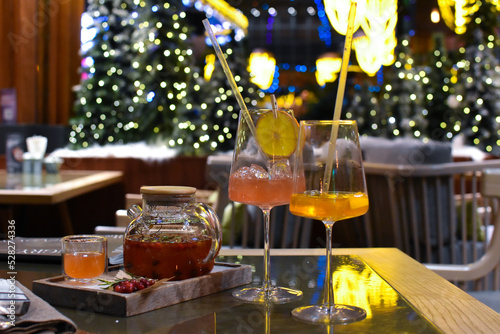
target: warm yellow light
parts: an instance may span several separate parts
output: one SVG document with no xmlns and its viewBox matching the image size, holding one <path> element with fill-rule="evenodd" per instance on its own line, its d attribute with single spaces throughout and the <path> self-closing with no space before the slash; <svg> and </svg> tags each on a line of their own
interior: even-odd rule
<svg viewBox="0 0 500 334">
<path fill-rule="evenodd" d="M 454 14 L 453 10 L 454 8 L 455 0 L 438 0 L 438 4 L 441 15 L 445 23 L 450 29 L 454 30 L 455 25 L 454 24 Z"/>
<path fill-rule="evenodd" d="M 204 68 L 204 79 L 207 81 L 209 81 L 215 68 L 215 54 L 208 54 L 205 59 L 206 64 Z"/>
<path fill-rule="evenodd" d="M 363 30 L 368 37 L 372 38 L 376 37 L 381 38 L 390 34 L 393 33 L 397 23 L 397 0 L 366 0 L 364 15 L 360 24 Z"/>
<path fill-rule="evenodd" d="M 496 6 L 496 10 L 499 11 L 500 11 L 500 0 L 490 0 L 491 3 Z"/>
<path fill-rule="evenodd" d="M 332 276 L 332 283 L 334 288 L 335 302 L 339 304 L 351 305 L 363 308 L 366 311 L 368 319 L 372 317 L 372 308 L 384 307 L 385 308 L 392 308 L 397 307 L 399 297 L 396 291 L 388 284 L 369 268 L 364 268 L 361 272 L 351 265 L 340 265 L 334 272 Z"/>
<path fill-rule="evenodd" d="M 394 51 L 397 45 L 397 39 L 395 35 L 395 31 L 389 36 L 387 38 L 383 44 L 384 47 L 382 61 L 382 65 L 386 66 L 390 66 L 394 63 L 396 58 L 394 54 Z"/>
<path fill-rule="evenodd" d="M 464 6 L 467 2 L 467 0 L 455 0 L 455 32 L 458 34 L 462 34 L 466 31 L 465 25 L 467 21 L 466 18 L 466 11 L 464 7 Z"/>
<path fill-rule="evenodd" d="M 276 65 L 276 61 L 272 54 L 268 53 L 264 51 L 256 50 L 250 55 L 248 71 L 249 71 L 251 76 L 250 81 L 257 85 L 260 88 L 264 90 L 269 88 L 271 86 L 273 79 Z"/>
<path fill-rule="evenodd" d="M 476 1 L 472 2 L 468 0 L 438 0 L 438 4 L 443 20 L 448 27 L 453 30 L 458 34 L 462 34 L 466 31 L 466 27 L 465 27 L 468 22 L 470 16 L 477 11 L 480 5 L 480 1 Z M 488 0 L 492 3 L 498 7 L 498 0 Z M 466 7 L 471 4 L 473 6 Z"/>
<path fill-rule="evenodd" d="M 331 24 L 336 31 L 340 34 L 345 35 L 347 31 L 349 11 L 350 7 L 351 0 L 324 0 L 324 5 L 325 11 Z M 360 25 L 364 15 L 366 0 L 358 0 L 357 3 L 356 15 L 354 27 L 354 32 L 358 29 Z"/>
<path fill-rule="evenodd" d="M 246 33 L 248 26 L 248 18 L 239 10 L 229 5 L 226 1 L 222 0 L 202 0 L 203 3 L 207 3 L 215 10 L 220 14 L 226 18 L 226 19 L 239 27 Z"/>
<path fill-rule="evenodd" d="M 376 36 L 372 37 L 364 36 L 360 36 L 353 39 L 353 47 L 356 53 L 356 58 L 361 69 L 370 76 L 374 76 L 380 68 L 382 66 L 388 66 L 393 64 L 395 60 L 394 50 L 397 44 L 397 40 L 394 31 L 388 36 Z"/>
<path fill-rule="evenodd" d="M 340 70 L 342 59 L 337 55 L 333 53 L 329 53 L 324 55 L 317 59 L 316 64 L 316 70 L 315 74 L 317 82 L 320 86 L 324 86 L 328 82 L 334 82 L 338 76 Z"/>
<path fill-rule="evenodd" d="M 303 102 L 300 96 L 295 96 L 295 94 L 290 92 L 286 95 L 281 95 L 277 100 L 278 105 L 282 107 L 283 108 L 290 108 L 293 106 L 301 106 Z"/>
<path fill-rule="evenodd" d="M 297 107 L 302 105 L 302 100 L 300 96 L 295 96 L 295 93 L 291 92 L 287 94 L 276 96 L 276 101 L 278 106 L 285 109 L 289 109 Z M 267 108 L 271 105 L 272 101 L 269 94 L 264 94 L 263 98 L 257 103 L 257 107 L 262 108 Z M 229 131 L 229 129 L 226 130 Z"/>
<path fill-rule="evenodd" d="M 437 8 L 435 8 L 431 11 L 430 20 L 431 18 L 431 22 L 436 23 L 440 22 L 440 14 Z"/>
<path fill-rule="evenodd" d="M 396 46 L 397 42 L 395 35 L 395 29 L 397 22 L 397 0 L 357 0 L 357 7 L 354 31 L 361 27 L 365 36 L 354 38 L 353 43 L 353 47 L 356 51 L 356 55 L 360 68 L 366 73 L 371 76 L 375 75 L 382 65 L 388 66 L 395 62 L 394 50 Z M 351 0 L 324 0 L 325 11 L 329 19 L 331 24 L 338 33 L 345 34 L 347 30 L 347 23 Z M 320 77 L 323 74 L 316 72 L 318 83 L 326 81 Z"/>
<path fill-rule="evenodd" d="M 370 76 L 374 76 L 380 68 L 382 64 L 382 55 L 376 50 L 376 46 L 368 36 L 361 36 L 353 39 L 353 46 L 356 51 L 356 58 L 360 67 L 364 72 Z"/>
</svg>

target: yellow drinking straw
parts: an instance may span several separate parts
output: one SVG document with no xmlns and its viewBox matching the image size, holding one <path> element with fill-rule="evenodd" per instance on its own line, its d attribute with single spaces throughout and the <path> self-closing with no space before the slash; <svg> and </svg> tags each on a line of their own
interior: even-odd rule
<svg viewBox="0 0 500 334">
<path fill-rule="evenodd" d="M 274 94 L 271 94 L 271 101 L 273 116 L 276 119 L 278 117 L 277 114 L 278 106 L 276 98 Z"/>
<path fill-rule="evenodd" d="M 234 94 L 236 98 L 243 115 L 254 138 L 256 138 L 256 130 L 247 108 L 241 95 L 239 91 L 231 71 L 226 61 L 221 49 L 213 32 L 210 24 L 208 19 L 204 19 L 202 22 L 208 34 L 217 55 L 231 87 Z"/>
<path fill-rule="evenodd" d="M 338 121 L 340 120 L 343 98 L 345 90 L 346 80 L 351 48 L 357 4 L 357 0 L 351 0 L 348 19 L 348 24 L 345 41 L 343 53 L 341 69 L 337 94 L 334 112 L 333 122 L 331 132 L 329 147 L 325 171 L 324 175 L 322 191 L 328 192 L 332 175 L 334 155 L 336 146 L 336 142 L 338 134 Z"/>
</svg>

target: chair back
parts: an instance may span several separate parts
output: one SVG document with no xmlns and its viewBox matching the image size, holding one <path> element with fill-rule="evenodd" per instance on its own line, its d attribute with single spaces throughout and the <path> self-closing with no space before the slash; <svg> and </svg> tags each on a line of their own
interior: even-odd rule
<svg viewBox="0 0 500 334">
<path fill-rule="evenodd" d="M 483 197 L 483 203 L 482 228 L 485 232 L 482 238 L 482 253 L 478 249 L 473 255 L 474 261 L 470 261 L 460 265 L 448 264 L 428 264 L 427 267 L 447 279 L 455 282 L 466 288 L 472 284 L 465 285 L 468 281 L 473 282 L 473 290 L 500 290 L 500 187 L 500 168 L 494 169 L 485 169 L 482 174 L 481 181 L 481 193 Z"/>
<path fill-rule="evenodd" d="M 366 162 L 364 165 L 370 202 L 370 208 L 365 219 L 370 222 L 367 225 L 370 230 L 368 244 L 373 247 L 396 247 L 423 263 L 432 264 L 463 265 L 479 261 L 485 254 L 494 229 L 493 218 L 498 206 L 497 190 L 488 181 L 492 178 L 484 173 L 487 169 L 500 168 L 500 160 L 492 160 L 481 162 L 462 162 L 420 165 L 391 165 Z"/>
</svg>

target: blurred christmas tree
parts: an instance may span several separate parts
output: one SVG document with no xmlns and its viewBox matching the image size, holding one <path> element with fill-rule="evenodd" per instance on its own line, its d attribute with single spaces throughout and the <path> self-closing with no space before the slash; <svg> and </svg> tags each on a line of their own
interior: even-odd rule
<svg viewBox="0 0 500 334">
<path fill-rule="evenodd" d="M 239 107 L 222 70 L 217 64 L 212 63 L 214 76 L 209 81 L 203 78 L 204 56 L 207 48 L 202 21 L 207 15 L 195 9 L 184 7 L 182 0 L 156 1 L 152 0 L 134 1 L 136 8 L 127 2 L 119 0 L 91 0 L 88 11 L 90 25 L 98 28 L 89 50 L 85 55 L 93 64 L 88 70 L 88 79 L 83 80 L 78 92 L 79 98 L 73 123 L 72 141 L 77 148 L 86 147 L 92 144 L 121 143 L 144 141 L 172 148 L 183 154 L 206 154 L 212 151 L 232 149 L 236 130 Z M 230 34 L 225 37 L 229 63 L 249 108 L 256 105 L 258 90 L 249 80 L 247 58 L 241 39 L 244 35 L 239 32 L 237 41 L 233 29 Z M 225 18 L 209 8 L 214 22 L 221 28 L 220 20 Z"/>
<path fill-rule="evenodd" d="M 135 56 L 132 65 L 135 70 L 132 74 L 133 84 L 136 89 L 136 94 L 133 98 L 133 109 L 131 122 L 133 122 L 139 136 L 136 140 L 164 142 L 170 138 L 174 129 L 179 126 L 178 116 L 180 107 L 190 110 L 192 105 L 186 90 L 193 74 L 192 63 L 192 52 L 186 40 L 190 31 L 183 6 L 181 1 L 170 1 L 160 2 L 152 0 L 141 2 L 138 10 L 137 27 L 132 36 L 132 43 Z"/>
<path fill-rule="evenodd" d="M 72 129 L 70 136 L 70 142 L 74 148 L 86 147 L 93 144 L 120 143 L 128 141 L 128 125 L 122 122 L 126 117 L 132 104 L 132 97 L 134 93 L 133 85 L 130 79 L 131 63 L 131 57 L 129 39 L 133 29 L 130 15 L 134 7 L 132 0 L 102 0 L 89 2 L 87 11 L 83 16 L 82 22 L 89 40 L 82 45 L 82 65 L 81 69 L 82 79 L 79 87 L 76 92 L 75 115 L 70 122 Z"/>
<path fill-rule="evenodd" d="M 496 7 L 488 1 L 478 1 L 466 6 L 470 14 L 464 36 L 466 46 L 460 50 L 463 54 L 463 59 L 458 66 L 463 68 L 460 74 L 460 82 L 464 86 L 458 99 L 462 98 L 462 106 L 461 125 L 466 144 L 473 145 L 485 151 L 500 156 L 500 67 L 494 52 L 497 41 L 495 30 L 498 25 Z"/>
<path fill-rule="evenodd" d="M 404 37 L 396 48 L 395 53 L 398 57 L 387 76 L 388 83 L 384 84 L 382 91 L 381 111 L 385 116 L 385 120 L 382 120 L 380 126 L 380 135 L 388 137 L 396 137 L 400 136 L 420 138 L 425 130 L 427 123 L 424 113 L 423 103 L 424 93 L 422 87 L 421 77 L 415 67 L 414 62 L 409 44 L 409 37 Z"/>
<path fill-rule="evenodd" d="M 379 106 L 377 98 L 370 88 L 371 88 L 369 81 L 365 81 L 362 85 L 355 85 L 354 92 L 351 103 L 347 109 L 346 114 L 346 118 L 355 120 L 357 123 L 360 135 L 369 136 L 379 136 L 380 134 L 379 126 L 382 116 L 379 112 Z"/>
<path fill-rule="evenodd" d="M 205 77 L 199 79 L 200 90 L 194 96 L 194 102 L 199 108 L 206 124 L 211 126 L 206 130 L 205 141 L 199 144 L 205 146 L 205 150 L 233 150 L 236 136 L 240 107 L 221 66 L 214 53 L 206 54 Z M 250 82 L 250 74 L 247 69 L 248 65 L 248 55 L 243 44 L 236 41 L 233 34 L 219 37 L 224 40 L 224 51 L 226 54 L 226 60 L 240 91 L 246 105 L 249 109 L 257 107 L 258 100 L 262 99 L 264 95 L 257 86 Z"/>
<path fill-rule="evenodd" d="M 434 46 L 434 50 L 430 54 L 428 65 L 424 66 L 420 73 L 422 77 L 423 87 L 425 94 L 424 104 L 425 108 L 423 112 L 428 123 L 423 135 L 433 140 L 448 141 L 452 139 L 459 129 L 456 124 L 458 120 L 454 109 L 449 104 L 450 98 L 454 92 L 454 87 L 452 83 L 452 68 L 453 64 L 447 53 L 444 43 L 444 38 L 442 34 L 436 34 L 433 36 Z"/>
</svg>

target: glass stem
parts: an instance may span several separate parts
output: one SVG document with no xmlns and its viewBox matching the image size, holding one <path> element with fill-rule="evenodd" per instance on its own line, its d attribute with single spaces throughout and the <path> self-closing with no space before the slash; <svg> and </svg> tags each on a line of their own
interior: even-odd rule
<svg viewBox="0 0 500 334">
<path fill-rule="evenodd" d="M 271 332 L 270 327 L 271 329 L 270 323 L 271 325 L 271 305 L 268 303 L 266 303 L 265 306 L 265 332 L 266 334 L 270 334 Z"/>
<path fill-rule="evenodd" d="M 334 296 L 332 280 L 331 264 L 332 256 L 332 231 L 333 223 L 327 222 L 329 223 L 324 223 L 326 230 L 326 273 L 324 285 L 324 294 L 323 305 L 328 308 L 328 312 L 332 312 L 332 308 L 334 305 Z"/>
<path fill-rule="evenodd" d="M 268 294 L 271 288 L 270 269 L 270 252 L 269 233 L 270 211 L 270 209 L 262 209 L 263 213 L 264 223 L 264 271 L 263 284 L 263 288 Z"/>
</svg>

